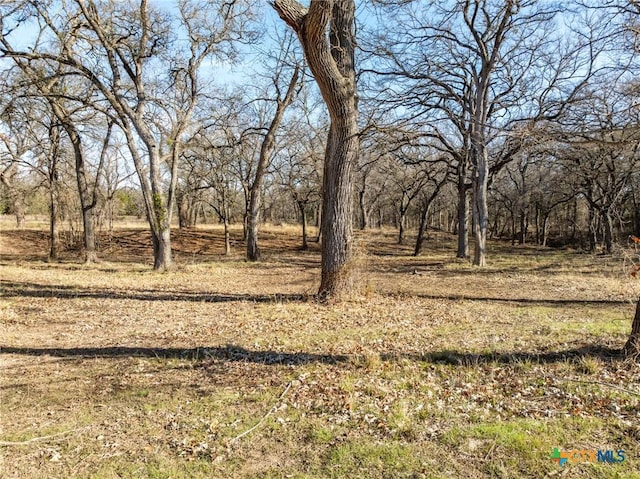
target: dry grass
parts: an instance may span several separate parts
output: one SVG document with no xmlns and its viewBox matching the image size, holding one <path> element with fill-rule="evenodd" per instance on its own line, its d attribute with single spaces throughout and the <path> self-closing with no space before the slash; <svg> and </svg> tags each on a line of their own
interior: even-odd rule
<svg viewBox="0 0 640 479">
<path fill-rule="evenodd" d="M 221 228 L 211 227 L 174 233 L 178 270 L 164 274 L 151 273 L 147 231 L 129 223 L 111 239 L 101 237 L 101 264 L 79 266 L 77 251 L 65 251 L 61 263 L 46 263 L 46 235 L 38 229 L 0 232 L 1 295 L 0 300 L 0 469 L 2 477 L 307 478 L 567 477 L 640 478 L 640 368 L 617 357 L 629 329 L 635 292 L 616 258 L 492 243 L 490 267 L 481 271 L 453 258 L 453 238 L 433 233 L 423 257 L 410 257 L 410 246 L 396 246 L 393 231 L 367 233 L 359 238 L 359 294 L 337 305 L 320 305 L 312 299 L 319 277 L 319 248 L 301 253 L 298 228 L 269 226 L 260 233 L 266 260 L 259 264 L 244 263 L 240 229 L 233 229 L 234 254 L 224 258 Z M 561 468 L 548 457 L 554 449 L 625 449 L 627 460 L 619 464 L 570 464 Z"/>
</svg>

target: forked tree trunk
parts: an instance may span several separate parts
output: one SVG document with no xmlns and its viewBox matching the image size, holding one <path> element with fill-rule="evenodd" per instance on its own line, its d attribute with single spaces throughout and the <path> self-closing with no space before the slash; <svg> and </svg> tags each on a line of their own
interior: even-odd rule
<svg viewBox="0 0 640 479">
<path fill-rule="evenodd" d="M 80 135 L 66 113 L 63 108 L 52 103 L 53 109 L 56 115 L 61 122 L 71 141 L 74 152 L 75 165 L 77 186 L 81 205 L 83 225 L 83 235 L 84 257 L 85 263 L 89 264 L 97 262 L 96 241 L 94 211 L 97 204 L 96 198 L 91 194 L 85 168 L 84 154 Z"/>
<path fill-rule="evenodd" d="M 359 151 L 359 132 L 357 120 L 358 113 L 354 57 L 355 45 L 355 0 L 311 0 L 308 9 L 294 0 L 274 0 L 272 4 L 280 16 L 298 35 L 310 69 L 317 82 L 331 119 L 324 161 L 322 233 L 322 273 L 319 297 L 336 296 L 350 289 L 353 281 L 348 267 L 352 254 L 352 173 Z"/>
<path fill-rule="evenodd" d="M 627 342 L 624 347 L 624 352 L 625 356 L 636 359 L 640 359 L 640 297 L 637 302 L 636 307 L 634 319 L 632 325 L 632 329 L 629 337 Z"/>
</svg>

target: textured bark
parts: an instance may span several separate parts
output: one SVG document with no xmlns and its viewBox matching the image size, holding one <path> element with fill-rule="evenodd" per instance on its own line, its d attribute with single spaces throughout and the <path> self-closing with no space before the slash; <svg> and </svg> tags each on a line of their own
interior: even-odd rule
<svg viewBox="0 0 640 479">
<path fill-rule="evenodd" d="M 58 223 L 58 201 L 55 192 L 56 185 L 50 185 L 49 196 L 50 228 L 50 247 L 48 257 L 48 261 L 56 261 L 59 259 L 60 243 Z"/>
<path fill-rule="evenodd" d="M 365 194 L 364 183 L 363 185 L 363 189 L 359 191 L 358 195 L 360 211 L 360 230 L 364 230 L 368 229 L 369 225 L 369 212 L 366 206 L 365 198 Z"/>
<path fill-rule="evenodd" d="M 628 339 L 627 343 L 625 344 L 624 351 L 625 356 L 636 359 L 640 359 L 640 297 L 637 302 L 636 307 L 634 319 L 632 325 L 632 330 Z"/>
<path fill-rule="evenodd" d="M 225 215 L 223 220 L 224 228 L 224 239 L 225 251 L 225 255 L 230 255 L 231 253 L 231 249 L 229 225 L 229 212 L 227 211 Z"/>
<path fill-rule="evenodd" d="M 58 127 L 52 125 L 49 129 L 49 137 L 51 148 L 48 170 L 48 177 L 50 225 L 50 247 L 48 257 L 48 261 L 56 261 L 59 259 L 60 245 L 58 222 L 59 215 L 58 210 L 59 201 L 58 196 L 58 165 L 60 150 L 60 132 Z"/>
<path fill-rule="evenodd" d="M 488 213 L 487 195 L 488 185 L 488 161 L 486 149 L 483 149 L 478 156 L 478 160 L 475 169 L 473 189 L 473 205 L 474 227 L 474 252 L 473 265 L 481 267 L 486 266 Z"/>
<path fill-rule="evenodd" d="M 431 206 L 431 202 L 427 202 L 423 207 L 421 212 L 420 223 L 418 233 L 414 250 L 414 256 L 417 256 L 421 253 L 427 226 L 427 220 L 429 212 Z"/>
<path fill-rule="evenodd" d="M 255 177 L 250 189 L 250 195 L 249 206 L 247 212 L 247 259 L 250 261 L 258 261 L 260 258 L 260 252 L 258 244 L 258 234 L 260 217 L 261 193 L 263 179 L 269 162 L 275 146 L 275 135 L 284 115 L 286 108 L 290 105 L 294 98 L 295 90 L 299 77 L 299 66 L 296 66 L 289 83 L 287 91 L 284 98 L 278 98 L 275 112 L 266 134 L 262 142 Z"/>
<path fill-rule="evenodd" d="M 305 202 L 298 201 L 298 205 L 300 212 L 301 216 L 302 234 L 302 244 L 301 249 L 304 251 L 308 250 L 308 244 L 307 223 L 306 210 L 306 206 Z"/>
<path fill-rule="evenodd" d="M 604 249 L 606 254 L 611 254 L 613 246 L 613 220 L 610 211 L 604 211 L 602 215 L 604 232 Z"/>
<path fill-rule="evenodd" d="M 352 254 L 353 233 L 352 228 L 352 173 L 359 151 L 359 131 L 357 121 L 358 112 L 354 58 L 355 40 L 355 2 L 351 0 L 312 0 L 308 9 L 294 0 L 274 0 L 272 4 L 280 16 L 298 35 L 310 69 L 317 82 L 331 119 L 324 161 L 322 233 L 322 275 L 319 293 L 320 297 L 335 296 L 349 290 L 352 285 L 352 277 L 349 266 Z"/>
<path fill-rule="evenodd" d="M 466 169 L 464 169 L 462 173 L 459 173 L 457 186 L 458 190 L 458 202 L 457 225 L 457 235 L 458 241 L 457 258 L 469 258 L 468 224 L 469 204 L 466 182 Z"/>
<path fill-rule="evenodd" d="M 172 252 L 170 238 L 170 231 L 168 228 L 162 230 L 157 234 L 152 229 L 152 239 L 154 255 L 154 270 L 162 271 L 168 269 L 172 264 Z"/>
<path fill-rule="evenodd" d="M 404 233 L 406 225 L 406 211 L 402 211 L 399 213 L 398 228 L 398 234 L 397 243 L 398 245 L 402 245 L 404 241 Z"/>
<path fill-rule="evenodd" d="M 95 225 L 94 217 L 97 204 L 97 196 L 91 192 L 85 166 L 84 154 L 81 137 L 75 126 L 72 122 L 69 114 L 55 99 L 51 99 L 50 102 L 53 112 L 61 123 L 71 142 L 74 154 L 76 178 L 76 182 L 79 196 L 83 223 L 83 235 L 84 257 L 85 262 L 89 264 L 97 261 Z"/>
</svg>

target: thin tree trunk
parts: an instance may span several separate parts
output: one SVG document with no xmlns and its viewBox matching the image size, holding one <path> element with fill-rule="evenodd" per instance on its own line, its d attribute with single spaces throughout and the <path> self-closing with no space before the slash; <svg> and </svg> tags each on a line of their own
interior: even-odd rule
<svg viewBox="0 0 640 479">
<path fill-rule="evenodd" d="M 365 202 L 365 193 L 364 189 L 359 192 L 359 196 L 360 218 L 360 230 L 366 230 L 369 226 L 369 221 L 368 217 L 369 217 Z"/>
<path fill-rule="evenodd" d="M 431 202 L 426 202 L 423 206 L 420 219 L 420 224 L 418 229 L 418 233 L 414 250 L 414 256 L 418 256 L 421 252 L 423 244 L 425 234 L 427 227 L 427 220 L 431 204 Z"/>
<path fill-rule="evenodd" d="M 542 246 L 546 247 L 547 246 L 549 225 L 549 214 L 545 214 L 543 219 L 542 230 Z"/>
<path fill-rule="evenodd" d="M 590 205 L 589 208 L 589 252 L 595 252 L 597 247 L 598 240 L 597 235 L 597 215 L 594 207 Z"/>
<path fill-rule="evenodd" d="M 528 230 L 528 215 L 526 209 L 520 211 L 520 225 L 519 244 L 522 245 L 526 244 L 526 238 Z"/>
<path fill-rule="evenodd" d="M 322 238 L 322 207 L 318 205 L 316 216 L 316 222 L 317 232 L 315 240 L 314 240 L 316 243 L 320 243 Z"/>
<path fill-rule="evenodd" d="M 54 183 L 50 183 L 49 198 L 50 222 L 50 247 L 48 257 L 48 261 L 56 261 L 59 259 L 60 243 L 58 223 L 58 201 L 55 192 L 56 185 Z"/>
<path fill-rule="evenodd" d="M 300 210 L 301 215 L 302 233 L 302 250 L 304 251 L 308 250 L 307 231 L 307 223 L 306 212 L 305 208 L 306 206 L 304 202 L 298 202 L 298 206 Z"/>
<path fill-rule="evenodd" d="M 623 349 L 625 356 L 636 359 L 640 359 L 640 297 L 636 304 L 635 316 L 632 325 L 632 329 L 629 337 Z"/>
<path fill-rule="evenodd" d="M 398 235 L 397 244 L 399 245 L 403 244 L 404 238 L 404 232 L 406 225 L 406 212 L 404 211 L 400 211 L 400 213 L 398 223 Z"/>
<path fill-rule="evenodd" d="M 229 222 L 227 214 L 225 212 L 225 216 L 223 220 L 224 228 L 224 235 L 225 251 L 225 255 L 230 255 L 231 253 L 230 235 L 229 228 Z"/>
<path fill-rule="evenodd" d="M 261 197 L 261 190 L 264 176 L 272 153 L 275 147 L 275 134 L 280 124 L 286 109 L 294 99 L 295 89 L 298 82 L 300 67 L 296 65 L 288 86 L 288 88 L 284 98 L 277 98 L 277 104 L 276 111 L 265 136 L 262 143 L 254 180 L 250 189 L 250 194 L 249 207 L 247 213 L 247 259 L 250 261 L 257 261 L 261 258 L 258 243 L 258 233 L 260 217 Z"/>
<path fill-rule="evenodd" d="M 611 254 L 613 245 L 613 221 L 611 215 L 609 211 L 605 211 L 602 215 L 603 220 L 604 236 L 604 241 L 605 253 Z"/>
</svg>

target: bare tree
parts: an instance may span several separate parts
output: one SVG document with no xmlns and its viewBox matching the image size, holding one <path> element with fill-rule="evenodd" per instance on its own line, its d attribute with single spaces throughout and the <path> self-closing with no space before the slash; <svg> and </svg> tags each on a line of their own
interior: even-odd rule
<svg viewBox="0 0 640 479">
<path fill-rule="evenodd" d="M 558 5 L 530 0 L 468 0 L 425 3 L 390 1 L 381 2 L 391 10 L 383 10 L 384 22 L 368 48 L 375 59 L 367 70 L 376 75 L 388 94 L 378 96 L 388 108 L 395 108 L 401 123 L 438 142 L 442 151 L 448 153 L 457 171 L 459 199 L 458 231 L 459 237 L 458 256 L 466 256 L 467 191 L 471 188 L 475 247 L 473 263 L 482 267 L 486 262 L 486 246 L 488 219 L 487 194 L 492 176 L 511 160 L 519 148 L 517 138 L 511 138 L 513 129 L 521 130 L 524 123 L 558 116 L 567 102 L 574 98 L 592 72 L 593 60 L 601 48 L 590 24 L 585 27 L 576 41 L 554 40 L 554 19 L 560 11 Z M 396 18 L 394 28 L 389 26 L 390 18 Z"/>
<path fill-rule="evenodd" d="M 275 136 L 284 116 L 285 111 L 294 99 L 300 76 L 300 65 L 295 65 L 285 89 L 280 85 L 281 77 L 285 74 L 286 58 L 289 54 L 290 44 L 285 43 L 282 52 L 284 58 L 276 58 L 276 66 L 272 78 L 273 86 L 276 92 L 275 105 L 275 110 L 267 128 L 261 144 L 258 160 L 255 171 L 255 175 L 250 186 L 250 196 L 247 215 L 247 249 L 246 253 L 248 261 L 257 261 L 260 257 L 260 251 L 258 245 L 258 232 L 260 219 L 261 197 L 264 176 L 271 160 L 275 146 Z"/>
<path fill-rule="evenodd" d="M 357 160 L 359 147 L 358 108 L 357 102 L 355 60 L 355 0 L 311 0 L 308 9 L 295 0 L 273 0 L 272 5 L 281 17 L 298 35 L 308 64 L 326 104 L 331 120 L 325 155 L 323 187 L 322 229 L 323 233 L 322 250 L 322 273 L 319 296 L 335 296 L 351 288 L 352 279 L 348 265 L 352 255 L 353 234 L 352 227 L 352 171 Z"/>
<path fill-rule="evenodd" d="M 178 1 L 180 26 L 188 45 L 182 52 L 173 46 L 175 26 L 159 8 L 145 0 L 136 5 L 132 2 L 73 0 L 54 12 L 48 5 L 35 1 L 26 2 L 61 46 L 60 53 L 53 53 L 40 41 L 25 50 L 13 49 L 3 29 L 2 52 L 4 56 L 57 63 L 89 81 L 112 110 L 125 137 L 139 178 L 151 231 L 154 255 L 154 270 L 164 270 L 172 266 L 170 226 L 175 203 L 175 192 L 181 146 L 199 96 L 199 70 L 204 60 L 215 53 L 224 56 L 235 40 L 247 7 L 246 1 L 208 5 L 202 2 Z M 163 168 L 169 175 L 168 183 L 163 183 Z M 170 124 L 170 128 L 160 129 L 158 122 Z M 153 68 L 162 61 L 164 69 Z"/>
</svg>

